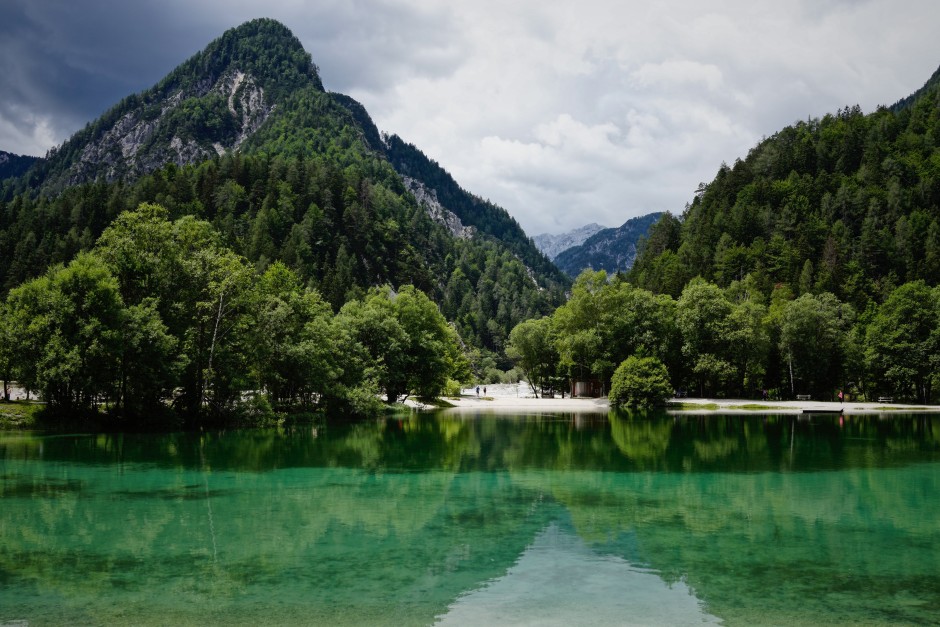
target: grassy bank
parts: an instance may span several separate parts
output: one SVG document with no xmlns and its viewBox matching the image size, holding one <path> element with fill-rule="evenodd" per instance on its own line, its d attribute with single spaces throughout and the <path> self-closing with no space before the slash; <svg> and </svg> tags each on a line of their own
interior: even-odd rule
<svg viewBox="0 0 940 627">
<path fill-rule="evenodd" d="M 42 403 L 19 401 L 11 402 L 0 402 L 0 429 L 6 430 L 29 429 L 37 427 L 38 420 L 37 417 L 44 407 Z"/>
</svg>

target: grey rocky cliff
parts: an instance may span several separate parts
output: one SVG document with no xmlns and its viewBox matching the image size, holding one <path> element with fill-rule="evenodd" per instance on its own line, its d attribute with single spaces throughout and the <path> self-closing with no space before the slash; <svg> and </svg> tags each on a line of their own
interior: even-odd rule
<svg viewBox="0 0 940 627">
<path fill-rule="evenodd" d="M 429 189 L 422 181 L 406 176 L 401 176 L 406 187 L 415 197 L 418 202 L 427 212 L 431 219 L 447 228 L 455 237 L 462 239 L 470 239 L 477 230 L 471 226 L 464 226 L 458 216 L 446 208 L 439 202 L 436 191 Z"/>
<path fill-rule="evenodd" d="M 59 184 L 73 185 L 101 178 L 108 182 L 123 178 L 134 178 L 155 170 L 167 163 L 182 165 L 193 163 L 239 148 L 243 142 L 253 135 L 267 119 L 274 108 L 266 103 L 263 90 L 251 76 L 237 70 L 231 70 L 214 82 L 202 81 L 188 91 L 177 91 L 150 105 L 137 107 L 121 116 L 113 125 L 84 147 L 79 158 L 65 173 Z M 233 118 L 233 131 L 213 141 L 205 138 L 181 137 L 163 123 L 188 99 L 205 97 L 213 92 L 220 94 L 227 102 L 229 113 Z"/>
</svg>

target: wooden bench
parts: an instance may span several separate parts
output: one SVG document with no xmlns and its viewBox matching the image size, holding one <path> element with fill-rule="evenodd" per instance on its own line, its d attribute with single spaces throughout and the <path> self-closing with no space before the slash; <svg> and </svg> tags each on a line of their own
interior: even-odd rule
<svg viewBox="0 0 940 627">
<path fill-rule="evenodd" d="M 803 395 L 796 395 L 796 399 L 799 401 L 807 401 L 811 400 L 811 395 L 805 394 Z"/>
<path fill-rule="evenodd" d="M 878 403 L 893 403 L 894 401 L 893 397 L 887 396 L 882 396 L 878 398 Z"/>
</svg>

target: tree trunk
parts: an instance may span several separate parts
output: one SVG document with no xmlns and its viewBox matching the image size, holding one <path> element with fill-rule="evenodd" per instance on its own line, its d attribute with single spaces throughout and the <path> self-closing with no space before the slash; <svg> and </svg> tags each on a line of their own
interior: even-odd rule
<svg viewBox="0 0 940 627">
<path fill-rule="evenodd" d="M 793 371 L 792 360 L 792 354 L 788 355 L 789 370 L 791 386 L 791 397 L 795 399 L 795 391 Z"/>
<path fill-rule="evenodd" d="M 224 289 L 220 294 L 219 301 L 219 305 L 214 325 L 213 333 L 211 341 L 205 378 L 203 388 L 203 403 L 208 403 L 208 395 L 212 374 L 212 366 L 215 348 L 218 336 L 219 326 L 221 321 L 224 301 Z"/>
</svg>

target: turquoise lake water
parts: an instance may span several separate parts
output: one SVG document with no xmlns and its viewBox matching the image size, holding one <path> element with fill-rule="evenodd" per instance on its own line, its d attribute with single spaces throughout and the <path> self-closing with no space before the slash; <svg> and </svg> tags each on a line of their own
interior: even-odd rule
<svg viewBox="0 0 940 627">
<path fill-rule="evenodd" d="M 940 624 L 940 416 L 899 414 L 860 417 L 600 415 L 463 416 L 444 414 L 293 429 L 164 434 L 0 434 L 0 624 L 378 624 L 411 625 L 549 624 L 568 625 Z"/>
</svg>

